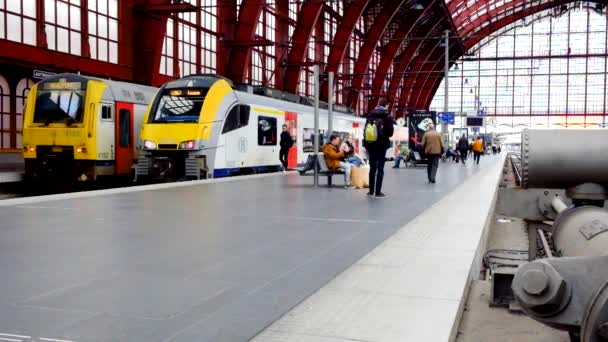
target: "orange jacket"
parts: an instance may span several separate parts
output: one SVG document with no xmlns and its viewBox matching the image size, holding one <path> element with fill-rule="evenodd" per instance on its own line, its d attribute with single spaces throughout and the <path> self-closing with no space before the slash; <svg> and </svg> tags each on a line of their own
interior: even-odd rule
<svg viewBox="0 0 608 342">
<path fill-rule="evenodd" d="M 330 143 L 326 143 L 322 148 L 326 162 L 329 169 L 338 169 L 340 160 L 344 158 L 344 153 L 339 151 L 338 147 L 337 147 Z"/>
<path fill-rule="evenodd" d="M 482 153 L 484 149 L 483 146 L 483 141 L 480 139 L 479 139 L 473 142 L 473 151 L 478 153 Z"/>
</svg>

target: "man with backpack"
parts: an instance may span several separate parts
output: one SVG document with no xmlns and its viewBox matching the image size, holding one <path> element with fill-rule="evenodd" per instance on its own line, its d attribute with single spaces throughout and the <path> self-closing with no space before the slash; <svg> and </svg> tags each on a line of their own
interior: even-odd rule
<svg viewBox="0 0 608 342">
<path fill-rule="evenodd" d="M 390 103 L 386 97 L 380 97 L 378 106 L 371 112 L 367 116 L 367 120 L 364 129 L 364 134 L 363 145 L 368 152 L 370 168 L 369 177 L 369 191 L 367 195 L 371 197 L 382 198 L 386 197 L 381 191 L 383 181 L 386 151 L 391 145 L 390 139 L 394 132 L 394 119 L 389 114 L 387 108 Z"/>
</svg>

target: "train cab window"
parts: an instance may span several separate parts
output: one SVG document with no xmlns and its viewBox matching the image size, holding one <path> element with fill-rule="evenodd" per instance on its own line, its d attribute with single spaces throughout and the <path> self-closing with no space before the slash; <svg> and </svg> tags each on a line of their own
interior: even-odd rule
<svg viewBox="0 0 608 342">
<path fill-rule="evenodd" d="M 222 134 L 224 134 L 237 129 L 248 125 L 250 113 L 250 107 L 246 105 L 235 105 L 230 111 L 226 118 L 223 129 Z"/>
<path fill-rule="evenodd" d="M 109 106 L 102 106 L 101 111 L 101 119 L 104 120 L 108 120 L 108 121 L 112 120 L 112 108 Z"/>
<path fill-rule="evenodd" d="M 277 145 L 277 119 L 273 117 L 259 116 L 258 119 L 258 145 L 263 146 L 272 146 Z"/>
<path fill-rule="evenodd" d="M 119 147 L 130 147 L 131 137 L 131 114 L 129 110 L 125 109 L 121 109 L 119 112 Z"/>
</svg>

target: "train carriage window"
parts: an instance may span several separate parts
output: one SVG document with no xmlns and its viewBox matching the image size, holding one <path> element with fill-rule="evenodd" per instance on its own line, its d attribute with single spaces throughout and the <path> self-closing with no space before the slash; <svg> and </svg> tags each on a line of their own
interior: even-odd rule
<svg viewBox="0 0 608 342">
<path fill-rule="evenodd" d="M 277 119 L 272 117 L 262 116 L 258 116 L 258 145 L 263 146 L 272 146 L 277 145 Z"/>
<path fill-rule="evenodd" d="M 101 113 L 101 119 L 104 120 L 112 120 L 112 108 L 108 106 L 102 106 Z"/>
<path fill-rule="evenodd" d="M 250 113 L 250 107 L 246 105 L 235 105 L 230 111 L 226 118 L 223 129 L 222 134 L 224 134 L 237 129 L 248 125 Z"/>
<path fill-rule="evenodd" d="M 125 109 L 121 109 L 119 112 L 119 147 L 130 147 L 131 139 L 131 114 L 129 110 Z"/>
</svg>

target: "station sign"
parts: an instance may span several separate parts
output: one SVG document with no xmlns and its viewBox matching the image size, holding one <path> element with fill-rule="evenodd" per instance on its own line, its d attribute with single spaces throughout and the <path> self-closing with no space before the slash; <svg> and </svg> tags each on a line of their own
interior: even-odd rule
<svg viewBox="0 0 608 342">
<path fill-rule="evenodd" d="M 447 124 L 455 124 L 455 119 L 456 113 L 454 112 L 439 112 L 438 115 L 438 117 L 442 123 Z"/>
<path fill-rule="evenodd" d="M 43 80 L 45 79 L 53 76 L 57 74 L 56 73 L 38 70 L 34 70 L 33 73 L 33 78 L 36 79 Z"/>
</svg>

